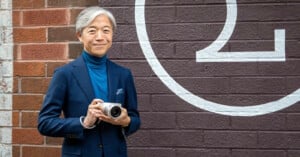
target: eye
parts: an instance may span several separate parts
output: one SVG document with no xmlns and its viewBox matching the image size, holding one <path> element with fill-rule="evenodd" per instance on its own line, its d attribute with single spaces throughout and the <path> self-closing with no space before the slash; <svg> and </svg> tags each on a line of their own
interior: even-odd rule
<svg viewBox="0 0 300 157">
<path fill-rule="evenodd" d="M 96 31 L 95 29 L 89 29 L 88 32 L 89 34 L 93 34 L 97 32 Z"/>
<path fill-rule="evenodd" d="M 107 34 L 111 33 L 111 29 L 107 28 L 103 29 L 103 31 L 106 35 Z"/>
</svg>

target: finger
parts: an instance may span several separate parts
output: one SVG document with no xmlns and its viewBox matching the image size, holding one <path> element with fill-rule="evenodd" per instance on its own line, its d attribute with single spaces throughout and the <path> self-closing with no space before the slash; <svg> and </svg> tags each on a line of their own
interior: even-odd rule
<svg viewBox="0 0 300 157">
<path fill-rule="evenodd" d="M 101 99 L 93 99 L 91 103 L 91 105 L 96 105 L 103 102 L 103 100 Z"/>
<path fill-rule="evenodd" d="M 90 111 L 90 109 L 101 110 L 101 108 L 99 104 L 90 104 L 88 108 Z"/>
<path fill-rule="evenodd" d="M 112 118 L 104 114 L 103 114 L 99 116 L 99 119 L 108 123 L 114 124 L 115 122 L 113 121 L 116 121 Z"/>
<path fill-rule="evenodd" d="M 101 99 L 94 99 L 93 102 L 94 100 L 96 104 L 98 103 L 102 103 L 105 102 Z"/>
</svg>

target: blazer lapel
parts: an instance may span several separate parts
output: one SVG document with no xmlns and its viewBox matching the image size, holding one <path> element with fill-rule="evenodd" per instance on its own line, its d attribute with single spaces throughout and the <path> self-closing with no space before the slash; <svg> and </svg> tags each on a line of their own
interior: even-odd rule
<svg viewBox="0 0 300 157">
<path fill-rule="evenodd" d="M 78 84 L 82 90 L 85 94 L 89 101 L 93 100 L 95 97 L 95 96 L 89 74 L 87 70 L 87 68 L 83 59 L 81 55 L 79 58 L 74 61 L 74 67 L 72 73 L 74 77 L 77 81 Z"/>
<path fill-rule="evenodd" d="M 117 82 L 118 84 L 117 79 L 119 77 L 115 77 L 118 75 L 114 68 L 113 63 L 109 60 L 107 60 L 107 67 L 108 83 L 108 95 L 109 93 L 108 97 L 110 102 L 114 102 L 116 101 L 115 98 L 116 98 L 115 95 L 114 91 L 115 91 L 117 87 Z"/>
</svg>

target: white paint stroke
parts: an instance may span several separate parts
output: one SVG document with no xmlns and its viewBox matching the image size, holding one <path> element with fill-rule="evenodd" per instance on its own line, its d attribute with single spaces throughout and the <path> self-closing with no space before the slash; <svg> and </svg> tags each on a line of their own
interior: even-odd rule
<svg viewBox="0 0 300 157">
<path fill-rule="evenodd" d="M 135 19 L 138 39 L 146 59 L 152 69 L 162 82 L 173 92 L 179 97 L 185 101 L 198 108 L 222 115 L 235 116 L 255 116 L 267 114 L 278 111 L 291 106 L 296 103 L 300 100 L 300 88 L 290 94 L 278 100 L 258 105 L 249 106 L 237 105 L 239 106 L 226 105 L 209 101 L 202 98 L 192 93 L 183 87 L 174 80 L 163 67 L 160 63 L 155 54 L 151 46 L 147 33 L 145 19 L 145 0 L 135 0 Z"/>
<path fill-rule="evenodd" d="M 285 29 L 275 29 L 274 34 L 274 40 L 275 46 L 274 51 L 259 51 L 227 52 L 220 52 L 220 51 L 228 41 L 233 33 L 236 25 L 237 13 L 237 4 L 236 0 L 226 0 L 227 6 L 227 14 L 225 24 L 220 34 L 215 41 L 205 48 L 196 52 L 196 62 L 283 62 L 286 60 L 285 53 Z"/>
</svg>

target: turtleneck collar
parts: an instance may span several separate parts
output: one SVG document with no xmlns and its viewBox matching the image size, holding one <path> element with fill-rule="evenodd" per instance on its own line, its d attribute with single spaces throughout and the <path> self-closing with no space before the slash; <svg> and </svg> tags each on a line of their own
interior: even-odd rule
<svg viewBox="0 0 300 157">
<path fill-rule="evenodd" d="M 105 101 L 109 100 L 108 99 L 108 80 L 107 71 L 107 64 L 106 66 L 107 59 L 106 55 L 102 57 L 96 57 L 89 54 L 88 52 L 84 51 L 83 51 L 82 55 L 88 70 L 89 74 L 96 98 L 99 98 Z"/>
<path fill-rule="evenodd" d="M 83 49 L 83 54 L 82 52 L 83 57 L 87 63 L 87 64 L 92 66 L 95 65 L 93 66 L 97 66 L 101 65 L 106 64 L 107 58 L 107 56 L 105 55 L 102 57 L 98 57 L 90 55 L 89 53 L 84 50 Z"/>
</svg>

